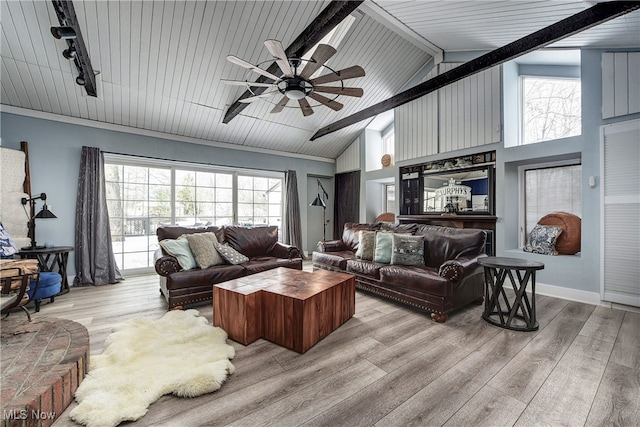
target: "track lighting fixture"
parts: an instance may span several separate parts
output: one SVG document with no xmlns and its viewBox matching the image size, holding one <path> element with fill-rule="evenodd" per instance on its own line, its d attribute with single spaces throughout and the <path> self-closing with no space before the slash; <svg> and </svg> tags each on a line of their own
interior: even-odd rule
<svg viewBox="0 0 640 427">
<path fill-rule="evenodd" d="M 97 97 L 98 95 L 95 75 L 97 74 L 92 67 L 88 51 L 86 47 L 72 0 L 51 0 L 54 9 L 60 26 L 52 26 L 50 29 L 52 34 L 56 39 L 65 41 L 66 47 L 62 52 L 64 58 L 71 60 L 77 71 L 76 83 L 83 87 L 88 96 Z"/>
<path fill-rule="evenodd" d="M 76 51 L 74 46 L 72 45 L 69 46 L 69 47 L 62 52 L 63 57 L 70 60 L 75 58 L 76 56 Z"/>
<path fill-rule="evenodd" d="M 53 36 L 57 39 L 61 39 L 65 40 L 70 39 L 75 39 L 77 36 L 75 31 L 72 27 L 66 26 L 61 26 L 59 27 L 51 27 L 51 32 Z"/>
</svg>

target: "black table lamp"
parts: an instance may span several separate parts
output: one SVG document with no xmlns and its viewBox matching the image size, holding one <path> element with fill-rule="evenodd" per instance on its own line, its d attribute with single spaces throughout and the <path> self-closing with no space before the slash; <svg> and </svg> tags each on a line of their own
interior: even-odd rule
<svg viewBox="0 0 640 427">
<path fill-rule="evenodd" d="M 30 207 L 29 212 L 26 213 L 29 219 L 28 223 L 29 235 L 31 241 L 31 245 L 21 249 L 37 249 L 35 238 L 35 228 L 36 226 L 35 219 L 52 218 L 57 218 L 48 208 L 46 201 L 47 197 L 45 193 L 41 193 L 41 194 L 27 198 L 22 198 L 21 201 L 22 205 L 29 203 Z M 38 213 L 34 215 L 35 209 L 35 204 L 36 200 L 42 200 L 43 204 L 42 208 Z"/>
<path fill-rule="evenodd" d="M 308 206 L 318 206 L 323 208 L 323 241 L 326 240 L 326 204 L 325 200 L 328 199 L 328 195 L 326 191 L 322 185 L 319 179 L 317 179 L 318 189 L 318 194 L 314 201 Z M 322 198 L 320 192 L 322 190 Z"/>
</svg>

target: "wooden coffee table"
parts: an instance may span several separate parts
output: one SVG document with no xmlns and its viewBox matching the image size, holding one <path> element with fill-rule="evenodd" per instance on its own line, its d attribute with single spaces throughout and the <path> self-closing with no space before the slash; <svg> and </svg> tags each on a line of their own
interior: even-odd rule
<svg viewBox="0 0 640 427">
<path fill-rule="evenodd" d="M 306 351 L 353 316 L 355 312 L 355 279 L 353 275 L 322 270 L 310 272 L 280 267 L 275 269 L 213 285 L 213 311 L 214 325 L 223 328 L 233 340 L 246 345 L 263 338 L 300 353 Z"/>
</svg>

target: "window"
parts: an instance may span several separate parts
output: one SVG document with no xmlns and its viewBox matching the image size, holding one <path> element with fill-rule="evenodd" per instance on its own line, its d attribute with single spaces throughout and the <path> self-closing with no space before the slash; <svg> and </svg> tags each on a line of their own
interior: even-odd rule
<svg viewBox="0 0 640 427">
<path fill-rule="evenodd" d="M 581 81 L 577 78 L 565 78 L 521 76 L 521 92 L 522 96 L 521 113 L 521 144 L 528 144 L 580 135 L 581 131 Z"/>
<path fill-rule="evenodd" d="M 395 184 L 387 184 L 384 186 L 385 192 L 385 212 L 389 212 L 394 213 L 396 212 L 395 191 Z"/>
<path fill-rule="evenodd" d="M 392 126 L 391 129 L 386 132 L 382 135 L 382 150 L 383 154 L 389 154 L 391 157 L 391 161 L 390 165 L 394 164 L 395 140 L 394 128 Z"/>
<path fill-rule="evenodd" d="M 522 169 L 524 185 L 524 224 L 522 228 L 524 239 L 522 243 L 526 243 L 529 234 L 541 217 L 553 212 L 569 212 L 581 217 L 582 198 L 581 185 L 582 177 L 581 164 L 577 161 L 567 163 L 551 165 L 528 166 Z"/>
<path fill-rule="evenodd" d="M 185 226 L 200 226 L 237 224 L 248 225 L 281 225 L 283 176 L 276 172 L 236 171 L 165 161 L 154 161 L 132 160 L 123 156 L 112 155 L 105 158 L 106 191 L 114 253 L 119 269 L 129 272 L 145 271 L 153 267 L 153 255 L 158 246 L 155 232 L 158 226 L 174 224 Z"/>
</svg>

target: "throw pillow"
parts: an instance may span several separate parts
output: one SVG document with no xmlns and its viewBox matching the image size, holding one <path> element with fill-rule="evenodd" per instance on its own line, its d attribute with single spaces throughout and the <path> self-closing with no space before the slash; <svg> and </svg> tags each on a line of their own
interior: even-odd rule
<svg viewBox="0 0 640 427">
<path fill-rule="evenodd" d="M 244 263 L 249 261 L 249 258 L 242 254 L 237 251 L 230 246 L 229 245 L 216 243 L 214 248 L 217 250 L 221 257 L 229 263 L 234 265 Z"/>
<path fill-rule="evenodd" d="M 558 238 L 563 231 L 561 227 L 553 226 L 548 226 L 537 224 L 531 232 L 529 236 L 528 244 L 523 249 L 524 251 L 534 253 L 549 255 L 556 255 L 558 254 L 555 248 L 555 245 Z"/>
<path fill-rule="evenodd" d="M 11 258 L 19 250 L 12 239 L 6 231 L 1 222 L 0 223 L 0 256 L 3 258 Z"/>
<path fill-rule="evenodd" d="M 170 239 L 166 239 L 159 242 L 160 246 L 164 249 L 166 253 L 175 257 L 180 265 L 185 270 L 189 270 L 198 266 L 198 265 L 190 248 L 189 242 L 184 235 L 174 240 Z"/>
<path fill-rule="evenodd" d="M 216 250 L 214 245 L 218 243 L 218 240 L 213 232 L 205 232 L 203 233 L 195 233 L 186 235 L 189 245 L 199 267 L 203 269 L 212 266 L 224 264 L 224 260 L 220 256 Z"/>
<path fill-rule="evenodd" d="M 359 230 L 359 244 L 358 248 L 356 252 L 356 258 L 372 261 L 373 259 L 376 246 L 376 231 Z"/>
<path fill-rule="evenodd" d="M 392 237 L 392 243 L 391 264 L 404 265 L 424 265 L 424 245 L 423 236 L 419 236 L 395 234 Z"/>
<path fill-rule="evenodd" d="M 376 232 L 376 244 L 375 248 L 374 261 L 378 263 L 389 264 L 391 263 L 392 245 L 392 238 L 395 233 L 380 232 Z M 404 236 L 410 236 L 410 234 L 397 234 Z"/>
</svg>

